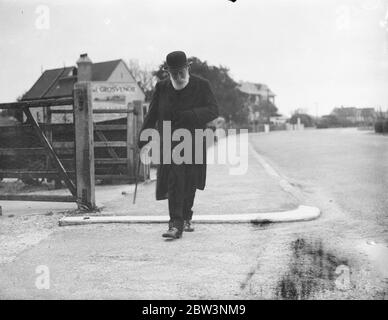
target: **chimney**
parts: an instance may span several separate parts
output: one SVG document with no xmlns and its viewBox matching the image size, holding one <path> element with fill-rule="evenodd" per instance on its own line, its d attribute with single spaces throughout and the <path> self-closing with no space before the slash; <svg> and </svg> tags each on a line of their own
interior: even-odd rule
<svg viewBox="0 0 388 320">
<path fill-rule="evenodd" d="M 79 59 L 77 61 L 78 70 L 77 71 L 77 80 L 80 81 L 91 81 L 92 77 L 92 62 L 88 56 L 86 52 L 85 54 L 81 54 Z"/>
</svg>

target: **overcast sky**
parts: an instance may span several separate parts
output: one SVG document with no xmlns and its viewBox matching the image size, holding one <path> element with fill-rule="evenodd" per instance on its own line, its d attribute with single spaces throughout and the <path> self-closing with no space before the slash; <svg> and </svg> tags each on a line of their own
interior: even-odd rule
<svg viewBox="0 0 388 320">
<path fill-rule="evenodd" d="M 380 107 L 388 109 L 388 0 L 238 0 L 234 3 L 226 0 L 158 0 L 92 1 L 58 0 L 54 1 L 0 0 L 0 102 L 14 101 L 17 96 L 29 89 L 39 76 L 42 68 L 46 69 L 74 65 L 80 53 L 87 52 L 94 62 L 121 58 L 125 60 L 136 59 L 143 65 L 156 66 L 162 62 L 169 51 L 184 50 L 190 56 L 195 56 L 211 64 L 227 66 L 233 79 L 267 84 L 277 96 L 276 102 L 280 112 L 286 115 L 297 108 L 303 108 L 312 114 L 328 114 L 334 106 Z"/>
</svg>

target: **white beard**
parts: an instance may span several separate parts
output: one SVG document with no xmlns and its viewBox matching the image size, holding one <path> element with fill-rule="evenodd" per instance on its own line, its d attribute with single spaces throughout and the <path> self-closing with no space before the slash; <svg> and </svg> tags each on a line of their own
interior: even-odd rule
<svg viewBox="0 0 388 320">
<path fill-rule="evenodd" d="M 177 83 L 173 78 L 170 78 L 173 86 L 175 90 L 181 90 L 186 87 L 189 81 L 189 75 L 183 80 L 185 81 L 181 83 Z"/>
</svg>

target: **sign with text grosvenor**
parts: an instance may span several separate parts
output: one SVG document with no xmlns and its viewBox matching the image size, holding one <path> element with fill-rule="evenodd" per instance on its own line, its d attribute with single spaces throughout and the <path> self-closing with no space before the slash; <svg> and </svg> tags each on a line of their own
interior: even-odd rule
<svg viewBox="0 0 388 320">
<path fill-rule="evenodd" d="M 102 109 L 106 110 L 113 109 L 127 109 L 128 103 L 133 101 L 139 99 L 139 89 L 135 83 L 126 83 L 104 82 L 92 82 L 92 104 L 93 110 Z M 126 114 L 120 113 L 103 113 L 99 114 L 93 114 L 94 122 L 110 120 L 126 117 Z"/>
</svg>

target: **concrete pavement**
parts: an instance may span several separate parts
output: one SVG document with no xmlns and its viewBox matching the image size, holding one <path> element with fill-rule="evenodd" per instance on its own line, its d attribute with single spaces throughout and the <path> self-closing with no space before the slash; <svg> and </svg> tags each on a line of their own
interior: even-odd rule
<svg viewBox="0 0 388 320">
<path fill-rule="evenodd" d="M 320 213 L 318 208 L 311 206 L 303 206 L 302 199 L 287 181 L 274 171 L 270 166 L 249 144 L 248 138 L 241 135 L 241 141 L 237 135 L 237 146 L 247 149 L 247 164 L 246 171 L 242 170 L 240 174 L 233 175 L 231 169 L 236 168 L 236 164 L 232 165 L 228 160 L 225 164 L 212 164 L 211 160 L 214 154 L 231 152 L 228 146 L 228 139 L 223 139 L 217 144 L 208 150 L 208 169 L 206 190 L 198 192 L 195 200 L 193 220 L 198 223 L 245 223 L 286 222 L 316 219 Z M 116 195 L 112 200 L 103 201 L 99 200 L 103 207 L 102 212 L 81 216 L 75 216 L 65 217 L 60 220 L 60 225 L 68 225 L 102 223 L 159 223 L 168 221 L 167 201 L 155 201 L 155 181 L 139 185 L 136 203 L 132 204 L 133 192 L 124 191 L 120 198 Z M 226 158 L 230 160 L 229 153 Z M 239 165 L 243 168 L 242 161 Z"/>
</svg>

